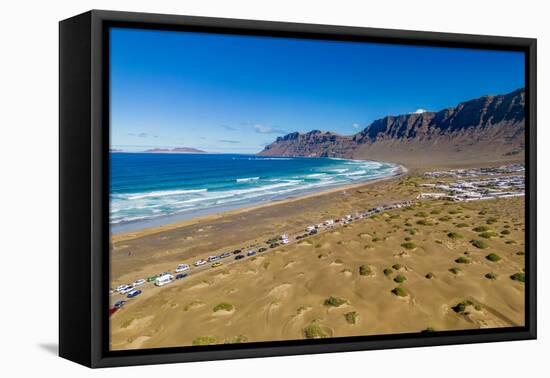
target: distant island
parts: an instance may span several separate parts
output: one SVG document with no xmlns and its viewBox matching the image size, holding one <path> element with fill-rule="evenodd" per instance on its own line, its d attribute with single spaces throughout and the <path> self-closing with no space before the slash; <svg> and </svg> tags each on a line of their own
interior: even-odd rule
<svg viewBox="0 0 550 378">
<path fill-rule="evenodd" d="M 175 148 L 171 148 L 173 149 L 165 148 L 156 148 L 150 149 L 143 151 L 146 153 L 173 153 L 175 154 L 180 153 L 184 154 L 187 153 L 206 153 L 206 151 L 200 150 L 195 148 L 185 147 L 179 147 Z"/>
</svg>

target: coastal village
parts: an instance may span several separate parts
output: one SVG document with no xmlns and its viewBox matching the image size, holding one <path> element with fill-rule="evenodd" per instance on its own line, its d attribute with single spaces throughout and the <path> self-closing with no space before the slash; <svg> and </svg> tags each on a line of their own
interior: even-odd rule
<svg viewBox="0 0 550 378">
<path fill-rule="evenodd" d="M 525 168 L 523 164 L 512 164 L 493 168 L 482 168 L 460 169 L 427 172 L 423 175 L 427 178 L 438 180 L 434 183 L 427 183 L 421 184 L 421 187 L 434 191 L 424 192 L 418 195 L 418 199 L 441 199 L 453 201 L 470 201 L 483 200 L 521 196 L 525 195 Z"/>
</svg>

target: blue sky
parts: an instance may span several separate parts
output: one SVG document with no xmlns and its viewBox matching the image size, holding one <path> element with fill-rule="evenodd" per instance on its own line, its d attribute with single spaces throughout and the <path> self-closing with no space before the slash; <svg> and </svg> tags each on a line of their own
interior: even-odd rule
<svg viewBox="0 0 550 378">
<path fill-rule="evenodd" d="M 315 129 L 328 130 L 347 135 L 358 132 L 376 119 L 386 116 L 413 112 L 419 108 L 435 111 L 454 105 L 462 101 L 488 94 L 502 94 L 524 86 L 524 62 L 522 53 L 380 44 L 227 35 L 115 28 L 111 30 L 111 144 L 113 148 L 136 151 L 154 147 L 193 147 L 212 152 L 256 153 L 278 136 L 295 131 L 305 132 Z"/>
</svg>

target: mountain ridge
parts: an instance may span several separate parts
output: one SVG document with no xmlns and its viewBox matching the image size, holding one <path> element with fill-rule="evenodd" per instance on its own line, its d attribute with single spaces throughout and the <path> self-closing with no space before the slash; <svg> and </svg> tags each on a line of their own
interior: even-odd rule
<svg viewBox="0 0 550 378">
<path fill-rule="evenodd" d="M 380 160 L 390 161 L 412 166 L 436 165 L 436 161 L 448 166 L 481 162 L 517 161 L 524 157 L 525 127 L 525 89 L 521 88 L 506 94 L 484 96 L 462 102 L 453 107 L 449 107 L 439 111 L 391 115 L 376 120 L 354 135 L 341 135 L 328 131 L 313 130 L 306 133 L 294 132 L 278 138 L 258 154 L 265 156 L 284 156 L 333 157 Z"/>
</svg>

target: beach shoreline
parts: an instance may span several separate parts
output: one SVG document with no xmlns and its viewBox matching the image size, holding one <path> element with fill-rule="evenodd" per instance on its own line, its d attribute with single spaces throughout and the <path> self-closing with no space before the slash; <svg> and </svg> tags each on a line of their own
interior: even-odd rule
<svg viewBox="0 0 550 378">
<path fill-rule="evenodd" d="M 270 201 L 232 209 L 218 211 L 218 212 L 193 217 L 189 219 L 179 220 L 163 224 L 146 227 L 134 230 L 125 230 L 115 233 L 111 231 L 111 242 L 120 242 L 129 239 L 137 238 L 196 224 L 222 218 L 230 215 L 234 215 L 272 206 L 290 203 L 309 198 L 326 195 L 337 192 L 355 189 L 361 187 L 371 185 L 389 180 L 398 179 L 410 173 L 409 169 L 401 164 L 396 164 L 395 172 L 391 175 L 357 183 L 341 185 L 339 186 L 288 197 L 284 199 Z M 376 160 L 367 160 L 377 162 Z"/>
</svg>

